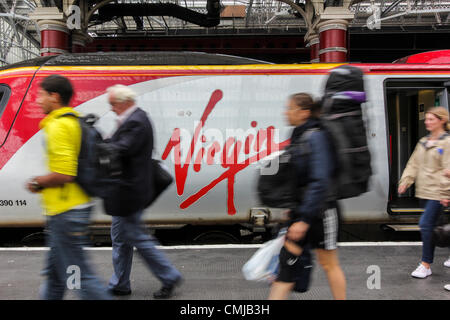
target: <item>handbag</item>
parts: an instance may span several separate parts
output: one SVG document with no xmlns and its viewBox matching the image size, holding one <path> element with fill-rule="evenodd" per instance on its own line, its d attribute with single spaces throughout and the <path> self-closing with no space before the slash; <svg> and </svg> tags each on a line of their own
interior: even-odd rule
<svg viewBox="0 0 450 320">
<path fill-rule="evenodd" d="M 153 191 L 151 196 L 145 207 L 150 206 L 173 182 L 173 178 L 169 171 L 169 169 L 165 166 L 161 160 L 151 159 L 153 170 Z"/>
<path fill-rule="evenodd" d="M 303 185 L 298 185 L 297 173 L 295 165 L 291 160 L 295 153 L 306 157 L 310 152 L 310 150 L 308 142 L 312 133 L 318 130 L 313 128 L 307 130 L 300 136 L 298 141 L 292 141 L 280 155 L 268 161 L 264 160 L 259 172 L 257 186 L 257 194 L 261 205 L 273 208 L 294 208 L 302 201 L 304 192 L 307 188 Z M 272 172 L 274 167 L 276 172 Z"/>
<path fill-rule="evenodd" d="M 446 225 L 441 225 L 434 228 L 433 233 L 433 238 L 434 242 L 437 247 L 449 247 L 450 245 L 450 224 L 444 224 Z"/>
</svg>

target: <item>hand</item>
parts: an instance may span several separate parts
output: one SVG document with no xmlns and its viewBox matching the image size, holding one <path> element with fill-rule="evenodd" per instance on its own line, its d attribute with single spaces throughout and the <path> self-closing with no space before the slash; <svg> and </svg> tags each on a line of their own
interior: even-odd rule
<svg viewBox="0 0 450 320">
<path fill-rule="evenodd" d="M 293 241 L 298 241 L 304 238 L 308 229 L 310 225 L 302 221 L 298 222 L 296 222 L 291 225 L 288 230 L 287 234 L 287 238 Z"/>
<path fill-rule="evenodd" d="M 291 210 L 289 209 L 285 209 L 287 210 L 283 210 L 281 213 L 281 219 L 282 221 L 286 221 L 290 220 L 290 216 Z"/>
<path fill-rule="evenodd" d="M 25 187 L 29 192 L 33 193 L 37 193 L 37 189 L 36 191 L 35 186 L 31 181 L 28 181 L 25 186 Z"/>
<path fill-rule="evenodd" d="M 38 183 L 36 178 L 33 178 L 29 181 L 28 181 L 25 187 L 29 192 L 33 193 L 37 193 L 41 191 L 42 189 L 42 188 Z"/>
<path fill-rule="evenodd" d="M 405 193 L 408 188 L 406 185 L 400 185 L 398 188 L 398 193 L 401 194 Z"/>
<path fill-rule="evenodd" d="M 444 176 L 448 178 L 450 178 L 450 169 L 445 169 L 444 172 Z"/>
<path fill-rule="evenodd" d="M 450 199 L 446 199 L 448 200 L 441 200 L 440 203 L 445 207 L 449 206 L 450 204 Z"/>
</svg>

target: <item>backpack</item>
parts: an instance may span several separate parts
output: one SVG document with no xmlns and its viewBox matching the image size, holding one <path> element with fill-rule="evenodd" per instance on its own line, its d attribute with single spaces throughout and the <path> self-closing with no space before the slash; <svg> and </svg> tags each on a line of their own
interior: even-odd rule
<svg viewBox="0 0 450 320">
<path fill-rule="evenodd" d="M 297 141 L 292 141 L 279 156 L 269 161 L 263 165 L 259 172 L 257 187 L 257 192 L 260 203 L 265 206 L 275 208 L 295 208 L 301 202 L 305 188 L 298 186 L 296 177 L 297 173 L 294 165 L 291 161 L 292 156 L 295 149 L 299 148 L 303 155 L 310 152 L 308 141 L 310 135 L 318 128 L 313 128 L 305 131 Z M 274 173 L 272 168 L 276 168 L 278 164 L 278 169 Z"/>
<path fill-rule="evenodd" d="M 335 188 L 334 192 L 337 199 L 345 199 L 357 196 L 368 191 L 368 185 L 369 179 L 372 173 L 371 164 L 371 157 L 367 142 L 365 123 L 362 117 L 361 103 L 366 102 L 366 95 L 364 90 L 363 71 L 355 66 L 343 65 L 332 70 L 326 82 L 324 95 L 321 102 L 322 106 L 321 115 L 320 119 L 323 126 L 328 132 L 332 142 L 337 159 L 337 167 L 335 181 Z"/>
<path fill-rule="evenodd" d="M 111 192 L 112 188 L 118 185 L 122 170 L 122 165 L 118 151 L 111 145 L 103 141 L 101 134 L 97 130 L 94 125 L 98 118 L 96 115 L 90 114 L 84 117 L 79 117 L 72 113 L 66 113 L 61 116 L 73 116 L 78 118 L 81 130 L 81 145 L 78 157 L 77 175 L 75 180 L 80 186 L 89 196 L 94 197 L 106 198 Z"/>
</svg>

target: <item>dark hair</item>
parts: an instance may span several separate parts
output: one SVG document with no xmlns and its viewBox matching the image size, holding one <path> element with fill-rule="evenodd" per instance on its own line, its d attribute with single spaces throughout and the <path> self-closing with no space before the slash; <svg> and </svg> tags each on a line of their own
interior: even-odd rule
<svg viewBox="0 0 450 320">
<path fill-rule="evenodd" d="M 58 93 L 60 96 L 61 104 L 65 106 L 68 105 L 73 95 L 73 88 L 71 82 L 66 77 L 59 75 L 50 75 L 44 79 L 40 85 L 42 89 L 43 89 L 49 93 Z"/>
<path fill-rule="evenodd" d="M 320 116 L 321 106 L 320 102 L 316 101 L 315 102 L 313 98 L 310 94 L 306 93 L 298 93 L 290 96 L 289 98 L 294 102 L 296 106 L 300 107 L 302 109 L 309 110 L 311 113 L 311 117 L 313 118 L 317 118 Z"/>
</svg>

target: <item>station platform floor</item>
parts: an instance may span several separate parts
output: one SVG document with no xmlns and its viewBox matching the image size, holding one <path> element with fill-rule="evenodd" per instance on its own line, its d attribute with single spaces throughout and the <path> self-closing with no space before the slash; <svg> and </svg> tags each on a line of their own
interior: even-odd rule
<svg viewBox="0 0 450 320">
<path fill-rule="evenodd" d="M 446 248 L 436 248 L 435 261 L 432 267 L 433 274 L 425 279 L 414 279 L 409 275 L 418 265 L 421 254 L 421 242 L 401 243 L 351 243 L 340 243 L 338 252 L 341 264 L 347 280 L 347 297 L 351 300 L 450 300 L 450 291 L 444 290 L 444 285 L 450 283 L 450 269 L 442 265 L 449 256 L 450 250 Z M 189 246 L 159 247 L 182 273 L 185 280 L 182 285 L 176 289 L 173 299 L 192 300 L 265 300 L 269 293 L 269 287 L 266 283 L 246 281 L 240 269 L 257 249 L 258 245 L 214 245 L 212 246 Z M 37 300 L 39 287 L 43 279 L 39 274 L 44 264 L 47 248 L 0 248 L 0 300 Z M 154 291 L 158 290 L 162 284 L 150 272 L 136 251 L 131 275 L 132 295 L 123 297 L 114 297 L 119 300 L 152 300 Z M 307 293 L 292 293 L 290 300 L 328 300 L 332 299 L 325 274 L 315 260 L 310 289 Z M 112 274 L 111 248 L 89 248 L 87 254 L 97 274 L 105 284 Z M 373 270 L 379 270 L 379 287 L 373 288 L 374 278 L 368 279 L 375 274 Z M 79 299 L 73 290 L 68 290 L 65 299 Z"/>
</svg>

